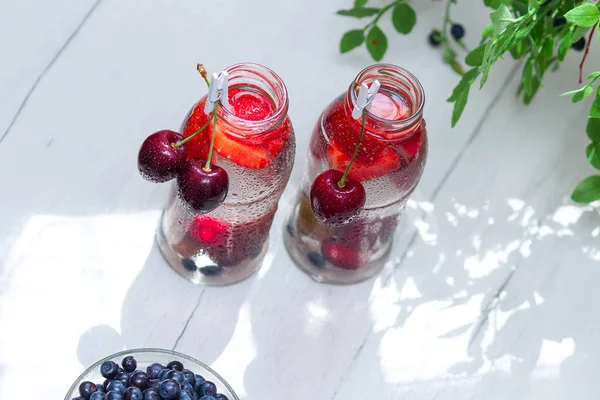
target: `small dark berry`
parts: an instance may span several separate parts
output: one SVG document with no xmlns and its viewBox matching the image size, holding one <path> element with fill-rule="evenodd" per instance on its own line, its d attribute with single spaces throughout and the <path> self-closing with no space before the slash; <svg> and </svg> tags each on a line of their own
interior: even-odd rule
<svg viewBox="0 0 600 400">
<path fill-rule="evenodd" d="M 197 374 L 195 374 L 195 382 L 193 386 L 195 391 L 198 392 L 200 386 L 205 380 L 201 375 Z"/>
<path fill-rule="evenodd" d="M 129 387 L 125 392 L 123 396 L 125 400 L 143 400 L 143 393 L 141 389 L 137 387 Z"/>
<path fill-rule="evenodd" d="M 184 383 L 185 379 L 184 375 L 182 372 L 175 370 L 171 370 L 167 375 L 167 379 L 171 379 L 175 380 L 181 385 Z"/>
<path fill-rule="evenodd" d="M 186 382 L 192 385 L 192 387 L 195 383 L 195 374 L 191 371 L 187 369 L 183 369 L 182 372 L 183 373 L 185 382 Z"/>
<path fill-rule="evenodd" d="M 183 364 L 181 362 L 177 361 L 174 360 L 174 361 L 169 362 L 166 367 L 168 369 L 180 371 L 182 371 L 184 368 Z"/>
<path fill-rule="evenodd" d="M 103 392 L 98 391 L 91 394 L 93 395 L 90 396 L 90 400 L 104 400 L 106 396 L 107 395 Z"/>
<path fill-rule="evenodd" d="M 125 372 L 129 372 L 130 373 L 136 370 L 137 366 L 137 362 L 133 356 L 126 356 L 122 361 L 122 366 Z"/>
<path fill-rule="evenodd" d="M 108 391 L 106 394 L 105 400 L 122 400 L 123 398 L 122 392 L 118 391 Z"/>
<path fill-rule="evenodd" d="M 213 382 L 209 381 L 204 381 L 200 386 L 198 392 L 199 396 L 207 396 L 205 395 L 213 396 L 217 393 L 217 389 L 215 384 Z"/>
<path fill-rule="evenodd" d="M 127 388 L 126 384 L 118 380 L 111 380 L 113 381 L 109 381 L 108 385 L 106 385 L 106 390 L 107 392 L 111 392 L 111 391 L 123 393 Z"/>
<path fill-rule="evenodd" d="M 144 400 L 160 400 L 160 395 L 159 395 L 157 390 L 153 388 L 149 388 L 151 389 L 147 389 L 143 392 L 144 398 Z"/>
<path fill-rule="evenodd" d="M 210 395 L 205 395 L 200 398 L 200 400 L 215 400 L 216 398 Z"/>
<path fill-rule="evenodd" d="M 91 394 L 97 391 L 97 387 L 93 382 L 85 381 L 80 384 L 79 388 L 79 392 L 81 396 L 85 398 L 87 400 L 90 398 Z"/>
<path fill-rule="evenodd" d="M 129 386 L 139 387 L 142 391 L 146 389 L 147 388 L 149 379 L 147 374 L 145 372 L 139 371 L 134 371 L 136 372 L 132 373 L 130 377 L 128 382 Z"/>
<path fill-rule="evenodd" d="M 215 394 L 215 399 L 218 400 L 229 400 L 228 397 L 223 394 L 217 394 L 216 396 Z"/>
<path fill-rule="evenodd" d="M 323 268 L 326 262 L 324 258 L 320 253 L 312 251 L 310 251 L 307 255 L 307 257 L 311 263 L 313 265 L 318 268 Z"/>
<path fill-rule="evenodd" d="M 112 361 L 105 361 L 101 366 L 100 371 L 102 376 L 107 379 L 113 379 L 117 376 L 118 372 L 118 365 Z"/>
<path fill-rule="evenodd" d="M 441 34 L 439 31 L 435 30 L 434 30 L 429 34 L 428 39 L 428 40 L 431 46 L 436 47 L 440 45 L 441 43 Z"/>
<path fill-rule="evenodd" d="M 462 24 L 454 23 L 451 28 L 451 34 L 455 40 L 459 40 L 463 38 L 465 34 L 465 30 L 463 26 L 461 25 Z"/>
<path fill-rule="evenodd" d="M 170 371 L 170 369 L 164 368 L 159 374 L 158 379 L 161 381 L 167 379 L 167 376 Z"/>
<path fill-rule="evenodd" d="M 121 367 L 118 368 L 118 373 L 121 373 L 126 371 Z"/>
<path fill-rule="evenodd" d="M 83 397 L 79 396 L 75 397 L 70 400 L 85 400 Z"/>
<path fill-rule="evenodd" d="M 165 400 L 172 400 L 176 399 L 179 395 L 181 388 L 180 384 L 176 381 L 172 379 L 167 379 L 162 382 L 158 391 L 160 396 Z"/>
<path fill-rule="evenodd" d="M 178 399 L 181 400 L 193 400 L 193 398 L 190 392 L 186 391 L 182 391 L 180 394 Z"/>
<path fill-rule="evenodd" d="M 98 393 L 99 392 L 106 393 L 106 390 L 103 383 L 97 383 L 96 385 Z"/>
<path fill-rule="evenodd" d="M 148 381 L 148 388 L 157 389 L 159 388 L 161 381 L 160 379 L 152 379 Z"/>
<path fill-rule="evenodd" d="M 582 51 L 585 47 L 586 46 L 586 42 L 585 38 L 581 38 L 571 46 L 574 50 L 578 51 Z"/>
<path fill-rule="evenodd" d="M 202 274 L 206 276 L 216 276 L 220 275 L 223 271 L 223 267 L 222 267 L 215 265 L 208 265 L 210 266 L 203 267 L 199 269 Z"/>
<path fill-rule="evenodd" d="M 122 372 L 116 375 L 115 380 L 121 381 L 122 383 L 127 384 L 129 380 L 130 374 L 126 372 Z"/>
<path fill-rule="evenodd" d="M 182 391 L 194 392 L 194 388 L 193 387 L 190 383 L 186 382 L 185 382 L 180 386 L 182 387 Z"/>
<path fill-rule="evenodd" d="M 146 372 L 148 375 L 150 379 L 157 379 L 160 373 L 165 367 L 162 365 L 158 363 L 154 363 L 152 364 L 151 364 L 147 367 Z"/>
</svg>

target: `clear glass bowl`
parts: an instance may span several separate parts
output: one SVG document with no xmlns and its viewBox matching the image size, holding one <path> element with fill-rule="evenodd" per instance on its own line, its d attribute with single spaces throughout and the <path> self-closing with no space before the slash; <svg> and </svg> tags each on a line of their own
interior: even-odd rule
<svg viewBox="0 0 600 400">
<path fill-rule="evenodd" d="M 145 372 L 147 366 L 153 363 L 159 363 L 165 365 L 172 361 L 179 361 L 183 364 L 185 368 L 190 370 L 197 374 L 202 375 L 206 380 L 214 382 L 217 387 L 217 392 L 225 395 L 231 400 L 240 400 L 228 383 L 218 374 L 208 366 L 201 362 L 191 357 L 171 350 L 143 348 L 123 351 L 111 355 L 95 363 L 84 371 L 75 381 L 70 388 L 64 400 L 70 400 L 75 397 L 79 396 L 79 385 L 85 381 L 90 381 L 96 383 L 102 382 L 106 379 L 100 374 L 100 367 L 103 362 L 108 361 L 112 361 L 120 365 L 123 358 L 127 356 L 133 356 L 137 362 L 137 369 Z"/>
</svg>

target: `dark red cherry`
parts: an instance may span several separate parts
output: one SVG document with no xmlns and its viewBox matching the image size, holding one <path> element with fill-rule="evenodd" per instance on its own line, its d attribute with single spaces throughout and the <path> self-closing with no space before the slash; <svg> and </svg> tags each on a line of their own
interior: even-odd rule
<svg viewBox="0 0 600 400">
<path fill-rule="evenodd" d="M 188 161 L 177 176 L 178 191 L 181 198 L 188 203 L 191 208 L 196 212 L 201 213 L 207 213 L 213 210 L 222 204 L 227 195 L 229 182 L 227 172 L 223 169 L 217 166 L 210 164 L 210 170 L 205 169 L 206 161 L 198 159 Z"/>
<path fill-rule="evenodd" d="M 186 162 L 187 154 L 187 145 L 184 144 L 176 148 L 172 145 L 184 139 L 183 136 L 175 131 L 167 130 L 162 130 L 154 133 L 145 139 L 139 151 L 138 158 L 138 169 L 143 178 L 154 183 L 159 183 L 168 181 L 176 177 L 178 172 L 182 169 Z"/>
<path fill-rule="evenodd" d="M 366 198 L 366 193 L 362 184 L 354 179 L 347 177 L 343 187 L 338 184 L 344 174 L 336 170 L 329 170 L 320 174 L 313 183 L 310 194 L 311 202 L 311 206 L 315 216 L 321 223 L 331 226 L 339 226 L 351 221 L 360 211 L 364 206 Z"/>
</svg>

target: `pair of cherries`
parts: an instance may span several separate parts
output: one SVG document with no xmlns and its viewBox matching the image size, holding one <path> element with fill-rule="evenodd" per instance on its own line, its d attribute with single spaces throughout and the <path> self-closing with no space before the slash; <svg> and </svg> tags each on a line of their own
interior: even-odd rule
<svg viewBox="0 0 600 400">
<path fill-rule="evenodd" d="M 162 130 L 154 133 L 145 139 L 138 153 L 138 169 L 140 173 L 146 180 L 156 183 L 166 182 L 176 178 L 179 196 L 197 213 L 207 213 L 213 210 L 223 203 L 227 195 L 229 185 L 228 174 L 224 169 L 211 163 L 212 152 L 216 127 L 216 105 L 207 123 L 197 131 L 185 139 L 180 133 L 170 130 Z M 207 160 L 197 159 L 189 159 L 187 142 L 207 128 L 211 120 L 213 125 L 210 148 Z M 210 88 L 206 71 L 200 63 L 197 68 Z"/>
</svg>

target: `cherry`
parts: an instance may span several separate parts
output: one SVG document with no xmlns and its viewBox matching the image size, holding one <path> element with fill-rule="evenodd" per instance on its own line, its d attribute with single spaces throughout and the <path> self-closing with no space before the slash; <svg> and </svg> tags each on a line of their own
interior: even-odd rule
<svg viewBox="0 0 600 400">
<path fill-rule="evenodd" d="M 209 164 L 209 168 L 206 167 L 207 163 L 202 159 L 189 160 L 177 176 L 178 192 L 182 199 L 187 202 L 192 209 L 199 213 L 207 213 L 218 207 L 224 200 L 227 194 L 229 185 L 227 172 L 223 169 L 215 165 Z"/>
<path fill-rule="evenodd" d="M 310 194 L 311 200 L 311 206 L 316 217 L 321 223 L 331 226 L 339 226 L 349 222 L 355 217 L 365 204 L 366 194 L 364 187 L 361 183 L 347 176 L 343 185 L 339 184 L 344 174 L 336 170 L 327 170 L 319 175 L 313 183 Z"/>
<path fill-rule="evenodd" d="M 167 130 L 162 130 L 154 133 L 145 139 L 139 150 L 138 159 L 138 169 L 143 178 L 154 183 L 159 183 L 168 181 L 176 177 L 178 172 L 182 169 L 186 162 L 187 154 L 187 146 L 183 144 L 175 148 L 174 144 L 182 140 L 183 136 L 175 131 Z"/>
</svg>

